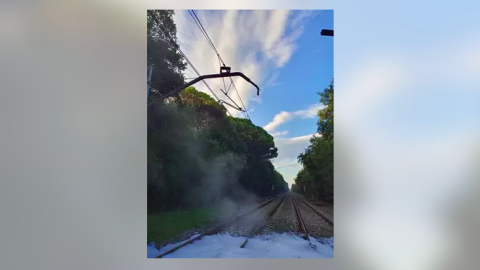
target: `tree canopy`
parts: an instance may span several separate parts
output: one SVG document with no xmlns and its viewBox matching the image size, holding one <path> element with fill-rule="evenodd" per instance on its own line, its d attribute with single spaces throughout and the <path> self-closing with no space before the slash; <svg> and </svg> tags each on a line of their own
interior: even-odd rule
<svg viewBox="0 0 480 270">
<path fill-rule="evenodd" d="M 271 160 L 279 155 L 272 136 L 261 127 L 255 125 L 248 119 L 227 116 L 226 108 L 207 94 L 199 91 L 192 86 L 178 94 L 149 106 L 147 111 L 148 143 L 147 169 L 148 185 L 147 183 L 148 209 L 149 213 L 167 210 L 174 210 L 212 205 L 225 199 L 232 200 L 241 200 L 249 196 L 264 197 L 284 192 L 289 189 L 281 174 L 274 169 Z M 147 14 L 148 64 L 154 66 L 149 100 L 155 100 L 161 95 L 168 93 L 185 82 L 182 72 L 186 69 L 183 57 L 179 52 L 176 40 L 176 28 L 172 18 L 174 12 L 167 10 L 153 11 L 149 10 Z"/>
<path fill-rule="evenodd" d="M 257 196 L 267 196 L 287 191 L 288 187 L 281 174 L 275 170 L 270 160 L 277 156 L 277 149 L 274 144 L 273 137 L 262 128 L 253 124 L 249 119 L 230 117 L 225 114 L 225 108 L 209 96 L 191 87 L 180 94 L 179 98 L 169 104 L 161 103 L 149 111 L 148 154 L 149 211 L 156 211 L 211 204 L 223 198 L 236 198 L 240 199 L 247 194 L 253 194 Z M 193 189 L 196 194 L 192 194 Z"/>
<path fill-rule="evenodd" d="M 321 136 L 316 136 L 311 139 L 310 144 L 306 150 L 297 157 L 303 167 L 298 173 L 295 179 L 295 183 L 292 187 L 292 191 L 303 194 L 309 197 L 318 199 L 329 203 L 333 203 L 333 131 L 333 103 L 334 87 L 333 82 L 323 91 L 319 93 L 320 97 L 320 101 L 324 106 L 318 113 L 319 119 L 317 125 L 318 132 Z"/>
<path fill-rule="evenodd" d="M 151 86 L 149 100 L 155 100 L 161 95 L 167 94 L 177 87 L 184 84 L 184 77 L 182 73 L 186 68 L 186 64 L 179 50 L 176 37 L 176 26 L 173 20 L 174 11 L 170 10 L 147 10 L 147 62 L 148 66 L 153 65 L 153 70 L 151 80 Z"/>
</svg>

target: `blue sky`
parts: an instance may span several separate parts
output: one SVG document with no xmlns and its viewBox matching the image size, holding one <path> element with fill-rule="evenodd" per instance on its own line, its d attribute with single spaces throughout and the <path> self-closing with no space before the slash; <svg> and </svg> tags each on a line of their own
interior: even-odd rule
<svg viewBox="0 0 480 270">
<path fill-rule="evenodd" d="M 333 11 L 318 11 L 312 15 L 311 19 L 305 21 L 303 33 L 296 41 L 296 48 L 289 61 L 284 67 L 276 69 L 279 75 L 276 79 L 276 86 L 263 86 L 262 99 L 263 103 L 259 106 L 255 106 L 255 111 L 251 114 L 255 119 L 256 124 L 263 126 L 269 123 L 278 112 L 282 111 L 286 111 L 290 112 L 305 109 L 309 106 L 314 104 L 318 104 L 318 96 L 316 93 L 328 85 L 333 76 L 333 38 L 322 37 L 319 33 L 322 28 L 333 28 Z M 303 120 L 299 120 L 286 123 L 279 129 L 289 130 L 289 136 L 300 136 L 304 135 L 308 132 L 313 133 L 316 129 L 316 119 L 307 119 Z"/>
<path fill-rule="evenodd" d="M 316 132 L 317 112 L 320 107 L 318 93 L 326 87 L 333 78 L 333 38 L 320 36 L 321 29 L 333 29 L 333 10 L 289 11 L 235 11 L 195 11 L 226 64 L 234 71 L 241 71 L 258 84 L 261 90 L 259 97 L 255 96 L 255 88 L 241 79 L 235 79 L 235 83 L 252 119 L 253 123 L 264 128 L 274 136 L 276 146 L 279 148 L 279 155 L 273 162 L 290 186 L 301 166 L 295 159 L 309 144 L 309 140 Z M 218 59 L 197 27 L 187 11 L 176 11 L 174 19 L 177 26 L 177 34 L 180 47 L 195 66 L 202 74 L 218 73 L 219 66 Z M 224 87 L 223 80 L 209 80 L 208 83 L 220 98 L 223 94 L 218 90 Z M 199 90 L 209 93 L 208 89 L 201 84 L 195 84 Z M 190 68 L 186 72 L 186 78 L 196 77 Z M 245 117 L 242 113 L 229 110 L 234 116 Z M 234 95 L 233 100 L 240 104 Z"/>
</svg>

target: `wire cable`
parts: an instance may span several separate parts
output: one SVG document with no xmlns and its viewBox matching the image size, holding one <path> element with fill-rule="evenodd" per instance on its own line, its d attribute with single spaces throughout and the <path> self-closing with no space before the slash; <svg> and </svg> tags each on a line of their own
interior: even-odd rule
<svg viewBox="0 0 480 270">
<path fill-rule="evenodd" d="M 194 10 L 189 10 L 189 13 L 200 30 L 201 32 L 207 40 L 207 41 L 212 48 L 216 54 L 219 60 L 223 66 L 226 66 L 225 62 L 224 62 L 219 53 L 202 24 L 195 12 Z M 251 121 L 251 119 L 248 113 L 247 109 L 242 100 L 239 94 L 239 92 L 232 78 L 230 78 L 231 82 L 231 87 L 232 83 L 236 92 L 237 96 L 241 102 L 242 106 L 243 106 L 243 110 L 250 121 Z M 228 96 L 228 91 L 226 91 L 227 93 L 227 98 Z M 226 89 L 225 81 L 224 85 Z"/>
<path fill-rule="evenodd" d="M 211 46 L 214 51 L 217 55 L 217 56 L 223 65 L 224 66 L 226 66 L 218 51 L 214 45 L 208 34 L 203 26 L 203 25 L 197 16 L 194 10 L 190 10 L 189 12 L 192 17 L 197 25 L 200 29 L 200 30 L 203 34 L 207 40 L 207 41 Z"/>
<path fill-rule="evenodd" d="M 154 17 L 155 21 L 156 21 L 158 26 L 164 35 L 166 39 L 165 41 L 174 48 L 176 47 L 172 44 L 174 44 L 174 40 L 168 35 L 166 30 L 161 23 L 160 24 L 156 17 Z M 179 46 L 178 49 L 178 50 L 183 57 L 184 57 L 186 61 L 191 67 L 197 75 L 197 76 L 201 76 L 201 75 L 198 71 L 193 64 L 183 52 L 180 48 Z M 212 94 L 217 100 L 221 100 L 218 97 L 211 88 L 204 80 L 203 82 Z"/>
</svg>

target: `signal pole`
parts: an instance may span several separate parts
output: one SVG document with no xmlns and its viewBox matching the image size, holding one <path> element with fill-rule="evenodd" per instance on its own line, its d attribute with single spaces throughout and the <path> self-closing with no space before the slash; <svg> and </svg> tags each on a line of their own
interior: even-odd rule
<svg viewBox="0 0 480 270">
<path fill-rule="evenodd" d="M 147 103 L 148 101 L 149 95 L 149 91 L 151 82 L 151 78 L 153 69 L 153 65 L 151 65 L 147 68 L 149 68 L 148 72 L 147 83 Z"/>
</svg>

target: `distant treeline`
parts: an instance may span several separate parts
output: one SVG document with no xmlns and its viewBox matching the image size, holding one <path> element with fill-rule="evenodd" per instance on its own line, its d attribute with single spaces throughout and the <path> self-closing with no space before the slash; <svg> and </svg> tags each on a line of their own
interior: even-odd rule
<svg viewBox="0 0 480 270">
<path fill-rule="evenodd" d="M 288 190 L 288 186 L 281 175 L 274 168 L 270 160 L 277 157 L 277 149 L 274 144 L 273 137 L 262 128 L 254 125 L 250 120 L 227 116 L 225 108 L 207 94 L 198 91 L 192 86 L 178 94 L 148 107 L 148 213 L 169 210 L 175 210 L 215 205 L 226 200 L 241 201 L 251 196 L 262 197 L 277 194 Z M 148 65 L 154 65 L 149 101 L 157 100 L 160 96 L 168 93 L 185 82 L 182 71 L 186 68 L 184 60 L 178 50 L 176 39 L 176 28 L 172 18 L 173 10 L 147 11 L 148 55 Z"/>
<path fill-rule="evenodd" d="M 323 91 L 319 93 L 320 97 L 320 101 L 325 107 L 318 112 L 319 119 L 317 125 L 317 129 L 320 136 L 315 136 L 310 140 L 311 144 L 304 152 L 297 157 L 299 161 L 303 166 L 295 178 L 295 184 L 292 185 L 292 191 L 329 203 L 333 203 L 333 174 L 334 132 L 333 119 L 334 87 L 333 82 Z"/>
</svg>

